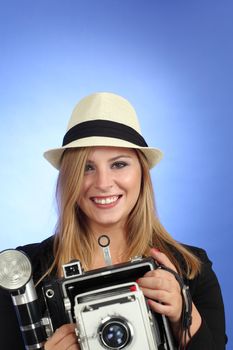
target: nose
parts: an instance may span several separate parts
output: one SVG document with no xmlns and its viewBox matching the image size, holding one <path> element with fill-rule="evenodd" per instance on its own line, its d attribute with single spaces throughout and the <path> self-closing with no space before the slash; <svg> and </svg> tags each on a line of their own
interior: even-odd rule
<svg viewBox="0 0 233 350">
<path fill-rule="evenodd" d="M 111 177 L 111 172 L 107 169 L 105 168 L 101 168 L 103 169 L 98 169 L 97 173 L 96 171 L 95 183 L 95 187 L 103 192 L 107 192 L 113 185 L 114 184 L 114 180 L 112 176 Z"/>
</svg>

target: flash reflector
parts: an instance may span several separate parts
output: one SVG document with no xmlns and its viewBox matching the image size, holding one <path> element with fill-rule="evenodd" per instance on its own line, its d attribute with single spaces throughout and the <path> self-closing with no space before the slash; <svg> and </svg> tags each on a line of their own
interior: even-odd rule
<svg viewBox="0 0 233 350">
<path fill-rule="evenodd" d="M 32 273 L 32 269 L 31 264 L 27 256 L 22 252 L 17 250 L 11 249 L 1 251 L 0 256 L 0 286 L 10 291 L 18 290 L 27 284 L 31 277 Z"/>
</svg>

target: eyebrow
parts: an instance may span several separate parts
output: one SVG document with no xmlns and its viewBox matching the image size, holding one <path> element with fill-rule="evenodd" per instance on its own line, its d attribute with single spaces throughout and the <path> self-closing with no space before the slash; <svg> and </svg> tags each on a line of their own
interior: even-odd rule
<svg viewBox="0 0 233 350">
<path fill-rule="evenodd" d="M 118 156 L 117 156 L 110 159 L 110 161 L 114 161 L 120 158 L 133 158 L 129 155 L 125 155 L 123 154 Z"/>
<path fill-rule="evenodd" d="M 132 156 L 123 154 L 121 155 L 119 155 L 108 160 L 110 162 L 118 160 L 120 158 L 127 158 L 132 159 Z M 95 162 L 89 159 L 87 159 L 87 162 L 93 163 Z"/>
</svg>

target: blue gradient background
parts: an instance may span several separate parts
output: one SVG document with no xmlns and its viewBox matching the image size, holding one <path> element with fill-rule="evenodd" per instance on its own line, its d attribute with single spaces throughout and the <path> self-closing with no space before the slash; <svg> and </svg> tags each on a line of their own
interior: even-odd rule
<svg viewBox="0 0 233 350">
<path fill-rule="evenodd" d="M 229 342 L 228 349 L 233 349 L 231 334 L 233 328 L 232 303 L 232 217 L 233 143 L 232 139 L 233 123 L 232 115 L 233 95 L 233 1 L 141 0 L 67 0 L 15 1 L 0 1 L 0 116 L 1 120 L 0 137 L 0 220 L 1 224 L 0 249 L 42 240 L 53 232 L 56 219 L 54 194 L 57 172 L 42 157 L 43 151 L 61 144 L 68 119 L 76 102 L 85 95 L 97 91 L 109 91 L 121 94 L 130 100 L 135 107 L 141 120 L 142 130 L 149 144 L 159 147 L 164 151 L 164 159 L 152 172 L 158 210 L 162 223 L 177 240 L 205 248 L 214 264 L 214 268 L 220 281 L 225 302 Z"/>
</svg>

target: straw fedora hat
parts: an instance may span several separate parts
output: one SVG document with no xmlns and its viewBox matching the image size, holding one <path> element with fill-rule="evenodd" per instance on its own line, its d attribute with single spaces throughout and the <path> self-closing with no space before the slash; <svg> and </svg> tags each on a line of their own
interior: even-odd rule
<svg viewBox="0 0 233 350">
<path fill-rule="evenodd" d="M 131 104 L 124 98 L 116 94 L 104 92 L 95 93 L 83 98 L 76 106 L 73 111 L 67 127 L 67 131 L 63 139 L 62 147 L 48 150 L 44 153 L 44 157 L 56 168 L 59 169 L 62 156 L 64 151 L 71 148 L 102 146 L 119 147 L 123 147 L 141 150 L 146 156 L 150 169 L 162 159 L 162 152 L 156 148 L 149 147 L 141 134 L 140 127 L 136 113 Z"/>
</svg>

